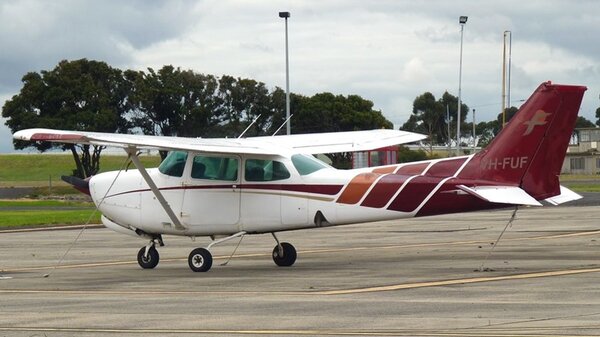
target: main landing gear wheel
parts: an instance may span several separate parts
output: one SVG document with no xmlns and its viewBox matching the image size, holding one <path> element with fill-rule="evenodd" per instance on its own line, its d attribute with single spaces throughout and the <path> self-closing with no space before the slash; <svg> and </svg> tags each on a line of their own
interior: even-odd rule
<svg viewBox="0 0 600 337">
<path fill-rule="evenodd" d="M 281 267 L 286 267 L 291 266 L 295 263 L 297 256 L 296 250 L 292 244 L 286 242 L 282 242 L 281 244 L 274 247 L 272 255 L 274 263 Z"/>
<path fill-rule="evenodd" d="M 158 265 L 159 261 L 159 254 L 157 250 L 153 245 L 148 249 L 148 253 L 146 256 L 146 247 L 142 247 L 139 251 L 137 256 L 138 262 L 141 267 L 145 269 L 153 269 Z"/>
<path fill-rule="evenodd" d="M 188 261 L 189 266 L 192 271 L 197 272 L 206 272 L 211 268 L 212 264 L 212 256 L 210 252 L 206 249 L 202 248 L 196 248 L 189 254 Z"/>
</svg>

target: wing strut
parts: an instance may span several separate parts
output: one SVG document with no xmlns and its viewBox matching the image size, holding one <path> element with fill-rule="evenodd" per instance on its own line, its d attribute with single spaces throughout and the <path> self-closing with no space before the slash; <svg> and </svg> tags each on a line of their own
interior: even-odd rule
<svg viewBox="0 0 600 337">
<path fill-rule="evenodd" d="M 137 153 L 137 149 L 131 147 L 126 149 L 126 151 L 130 157 L 132 161 L 141 174 L 144 179 L 172 222 L 176 229 L 183 230 L 187 229 L 176 215 L 152 179 L 149 175 L 145 168 L 140 161 Z"/>
</svg>

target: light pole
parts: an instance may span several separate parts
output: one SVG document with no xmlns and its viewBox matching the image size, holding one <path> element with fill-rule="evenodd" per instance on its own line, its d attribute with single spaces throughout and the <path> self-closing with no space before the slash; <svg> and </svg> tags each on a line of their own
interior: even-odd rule
<svg viewBox="0 0 600 337">
<path fill-rule="evenodd" d="M 461 35 L 460 50 L 459 73 L 458 101 L 457 116 L 457 155 L 460 155 L 460 146 L 461 148 L 460 139 L 460 135 L 461 113 L 461 92 L 462 70 L 462 64 L 463 42 L 463 36 L 464 26 L 467 22 L 468 16 L 459 16 L 459 23 L 461 27 Z"/>
<path fill-rule="evenodd" d="M 446 104 L 446 111 L 448 127 L 448 157 L 452 156 L 451 155 L 451 126 L 450 128 L 451 123 L 451 119 L 449 111 L 449 106 L 450 105 Z"/>
<path fill-rule="evenodd" d="M 502 127 L 504 128 L 506 121 L 506 109 L 511 107 L 510 91 L 511 73 L 511 65 L 512 43 L 512 32 L 507 30 L 508 31 L 504 31 L 504 35 L 503 40 L 504 40 L 503 53 L 503 70 L 502 97 L 503 101 L 502 102 Z M 508 63 L 508 87 L 506 84 L 506 73 L 507 75 L 506 66 L 506 45 L 507 35 L 509 39 L 509 44 L 508 48 L 509 50 Z M 506 97 L 506 90 L 508 90 L 508 94 Z"/>
<path fill-rule="evenodd" d="M 279 12 L 279 17 L 285 19 L 285 44 L 286 66 L 286 127 L 287 135 L 291 135 L 290 116 L 290 102 L 289 79 L 289 64 L 288 41 L 288 19 L 290 16 L 290 12 Z"/>
<path fill-rule="evenodd" d="M 472 123 L 472 127 L 473 143 L 472 154 L 475 154 L 476 146 L 476 118 L 475 114 L 476 110 L 474 108 L 473 110 Z"/>
</svg>

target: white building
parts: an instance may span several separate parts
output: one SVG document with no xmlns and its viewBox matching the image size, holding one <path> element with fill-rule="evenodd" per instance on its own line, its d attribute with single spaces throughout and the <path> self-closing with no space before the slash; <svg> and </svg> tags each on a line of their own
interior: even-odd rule
<svg viewBox="0 0 600 337">
<path fill-rule="evenodd" d="M 586 174 L 593 175 L 600 174 L 600 152 L 598 148 L 600 141 L 600 128 L 580 128 L 575 130 L 568 148 L 561 172 L 564 174 Z"/>
</svg>

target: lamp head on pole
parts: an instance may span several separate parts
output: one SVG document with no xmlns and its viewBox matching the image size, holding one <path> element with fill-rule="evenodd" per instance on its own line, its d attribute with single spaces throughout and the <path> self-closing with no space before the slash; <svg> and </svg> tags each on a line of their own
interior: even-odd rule
<svg viewBox="0 0 600 337">
<path fill-rule="evenodd" d="M 466 24 L 467 20 L 468 20 L 468 16 L 460 16 L 459 19 L 459 23 L 462 25 Z"/>
<path fill-rule="evenodd" d="M 286 19 L 290 17 L 290 12 L 279 12 L 279 16 L 280 18 L 284 18 Z"/>
</svg>

